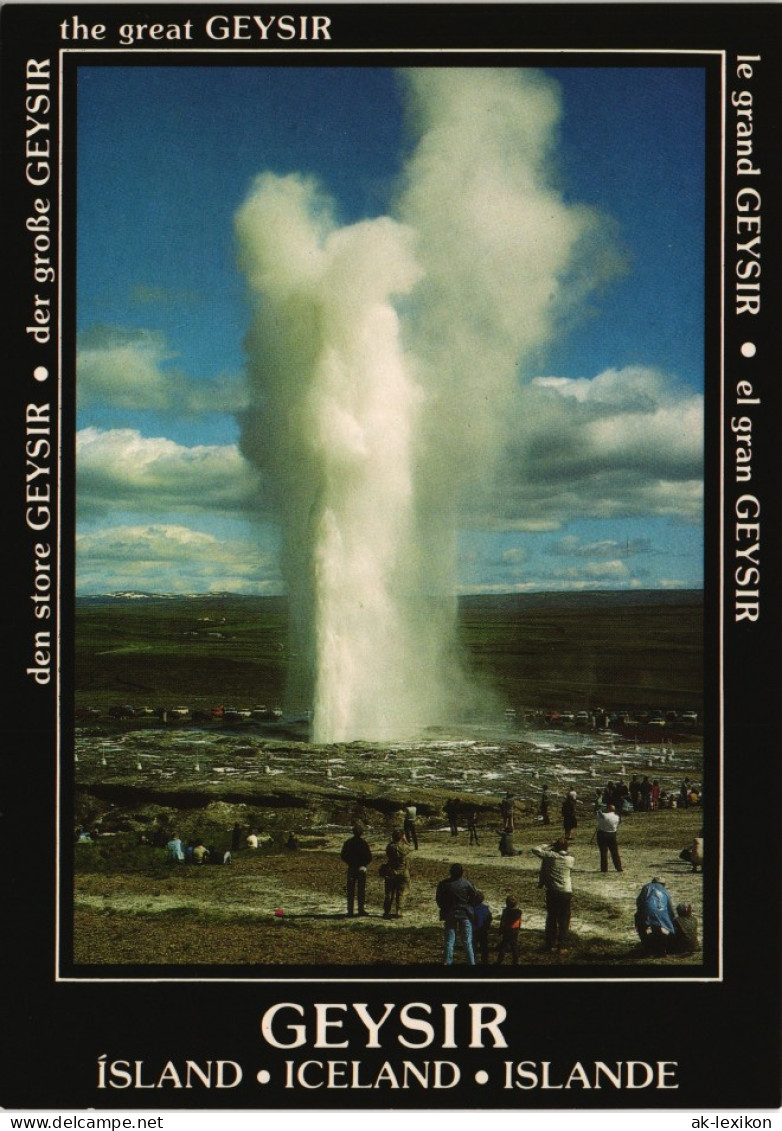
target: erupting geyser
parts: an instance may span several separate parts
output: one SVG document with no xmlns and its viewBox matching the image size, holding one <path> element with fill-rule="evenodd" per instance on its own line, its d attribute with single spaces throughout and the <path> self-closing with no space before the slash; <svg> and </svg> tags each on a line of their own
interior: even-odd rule
<svg viewBox="0 0 782 1131">
<path fill-rule="evenodd" d="M 270 474 L 283 526 L 283 564 L 291 610 L 291 667 L 288 708 L 313 711 L 313 742 L 409 738 L 426 725 L 445 721 L 466 695 L 454 648 L 456 524 L 486 506 L 496 463 L 516 425 L 520 361 L 550 337 L 575 249 L 593 223 L 587 210 L 567 207 L 546 182 L 546 160 L 558 114 L 557 89 L 537 72 L 437 69 L 401 72 L 412 121 L 420 136 L 392 214 L 340 228 L 329 197 L 308 177 L 261 174 L 236 218 L 241 259 L 255 307 L 248 344 L 251 404 L 243 426 L 243 451 Z"/>
</svg>

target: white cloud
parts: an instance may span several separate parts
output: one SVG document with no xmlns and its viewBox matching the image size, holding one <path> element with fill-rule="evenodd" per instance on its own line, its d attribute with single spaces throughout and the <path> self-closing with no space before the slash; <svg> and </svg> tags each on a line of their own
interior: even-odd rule
<svg viewBox="0 0 782 1131">
<path fill-rule="evenodd" d="M 520 392 L 516 417 L 516 437 L 504 455 L 498 482 L 499 511 L 491 514 L 481 498 L 482 510 L 469 515 L 472 522 L 492 529 L 551 530 L 577 518 L 666 517 L 695 524 L 702 519 L 703 477 L 703 397 L 653 368 L 631 367 L 620 370 L 609 370 L 593 379 L 537 378 Z"/>
<path fill-rule="evenodd" d="M 78 588 L 81 593 L 106 592 L 130 589 L 172 593 L 228 591 L 253 594 L 279 591 L 280 581 L 275 560 L 250 539 L 226 539 L 181 525 L 161 523 L 102 528 L 76 536 Z"/>
<path fill-rule="evenodd" d="M 243 458 L 235 445 L 202 445 L 186 447 L 163 437 L 145 438 L 135 429 L 102 430 L 91 427 L 80 431 L 76 438 L 78 508 L 82 516 L 108 514 L 119 509 L 144 514 L 212 512 L 227 515 L 260 511 L 260 476 Z"/>
<path fill-rule="evenodd" d="M 131 330 L 117 327 L 95 326 L 80 335 L 77 353 L 78 402 L 80 410 L 147 411 L 197 416 L 206 413 L 240 411 L 246 402 L 242 381 L 226 374 L 210 381 L 196 382 L 174 364 L 176 355 L 169 350 L 162 334 L 144 329 Z"/>
<path fill-rule="evenodd" d="M 527 551 L 522 547 L 514 547 L 503 551 L 501 557 L 503 565 L 514 567 L 521 565 L 527 557 Z"/>
<path fill-rule="evenodd" d="M 598 541 L 584 542 L 577 535 L 564 535 L 554 547 L 554 552 L 566 556 L 604 560 L 616 559 L 621 556 L 627 557 L 642 554 L 646 555 L 654 551 L 648 539 L 632 538 L 623 543 L 610 539 L 605 539 Z"/>
</svg>

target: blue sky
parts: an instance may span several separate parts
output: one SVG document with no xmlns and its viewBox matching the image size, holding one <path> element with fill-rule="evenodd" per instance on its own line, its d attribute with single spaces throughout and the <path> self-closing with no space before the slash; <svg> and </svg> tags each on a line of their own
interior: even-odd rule
<svg viewBox="0 0 782 1131">
<path fill-rule="evenodd" d="M 247 403 L 245 340 L 251 321 L 244 277 L 238 267 L 234 219 L 256 175 L 266 172 L 316 177 L 332 200 L 338 224 L 347 225 L 393 212 L 403 172 L 417 141 L 406 127 L 399 78 L 386 68 L 278 67 L 267 65 L 235 67 L 80 67 L 78 86 L 78 541 L 77 588 L 82 593 L 118 590 L 280 592 L 280 536 L 268 482 L 240 451 L 240 416 Z M 457 579 L 462 591 L 699 587 L 702 582 L 703 209 L 705 75 L 699 68 L 553 69 L 562 111 L 544 174 L 565 207 L 589 207 L 599 218 L 599 264 L 565 320 L 527 352 L 517 378 L 526 396 L 497 476 L 496 498 L 462 514 Z"/>
</svg>

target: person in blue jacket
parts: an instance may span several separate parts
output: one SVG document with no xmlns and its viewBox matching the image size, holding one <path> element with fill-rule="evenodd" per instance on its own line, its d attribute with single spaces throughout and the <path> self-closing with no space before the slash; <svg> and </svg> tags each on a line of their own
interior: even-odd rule
<svg viewBox="0 0 782 1131">
<path fill-rule="evenodd" d="M 642 944 L 649 953 L 659 957 L 666 954 L 675 932 L 674 920 L 675 914 L 672 900 L 663 880 L 656 876 L 651 881 L 643 886 L 636 899 L 635 926 Z"/>
</svg>

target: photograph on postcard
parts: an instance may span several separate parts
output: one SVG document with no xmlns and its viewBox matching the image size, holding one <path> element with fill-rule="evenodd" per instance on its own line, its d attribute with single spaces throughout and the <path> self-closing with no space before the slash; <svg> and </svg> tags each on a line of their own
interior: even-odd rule
<svg viewBox="0 0 782 1131">
<path fill-rule="evenodd" d="M 3 1064 L 1 1106 L 188 1109 L 559 1109 L 755 1107 L 779 1103 L 778 696 L 778 317 L 778 5 L 663 5 L 297 5 L 296 15 L 246 7 L 9 4 L 0 8 L 8 390 L 11 656 L 3 756 L 4 1012 L 12 1039 Z"/>
<path fill-rule="evenodd" d="M 293 58 L 106 56 L 72 53 L 63 100 L 74 143 L 64 154 L 75 219 L 75 515 L 72 824 L 64 846 L 72 862 L 72 923 L 62 915 L 66 974 L 212 967 L 273 980 L 286 970 L 390 967 L 391 976 L 474 964 L 476 977 L 713 976 L 718 972 L 717 884 L 704 891 L 703 856 L 717 863 L 718 743 L 704 756 L 715 703 L 704 646 L 704 358 L 708 343 L 706 246 L 720 235 L 707 221 L 707 139 L 717 125 L 719 60 L 699 53 L 589 57 L 530 53 L 389 59 L 387 65 Z"/>
</svg>

